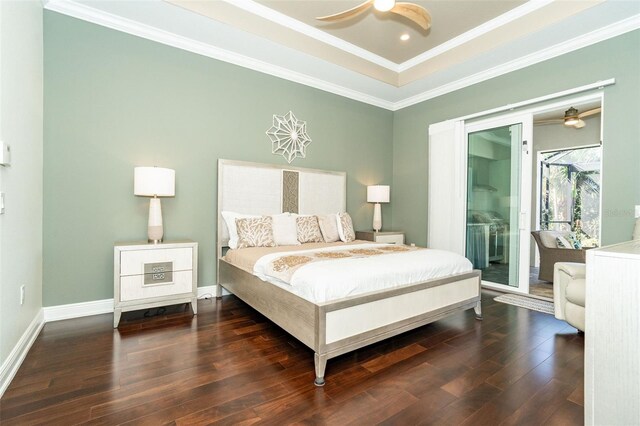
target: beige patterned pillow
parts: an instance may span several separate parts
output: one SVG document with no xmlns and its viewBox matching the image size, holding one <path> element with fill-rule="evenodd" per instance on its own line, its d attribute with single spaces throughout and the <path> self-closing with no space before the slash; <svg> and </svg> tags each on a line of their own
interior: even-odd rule
<svg viewBox="0 0 640 426">
<path fill-rule="evenodd" d="M 346 213 L 338 213 L 338 218 L 337 222 L 339 235 L 340 235 L 340 239 L 344 242 L 350 242 L 355 240 L 355 234 L 351 218 L 349 214 L 345 212 Z"/>
<path fill-rule="evenodd" d="M 337 223 L 337 214 L 329 214 L 325 215 L 321 215 L 317 216 L 318 221 L 321 232 L 325 242 L 335 242 L 340 241 L 340 237 L 338 232 Z"/>
<path fill-rule="evenodd" d="M 297 232 L 297 238 L 300 243 L 324 242 L 324 240 L 319 226 L 317 216 L 300 216 L 296 218 Z"/>
<path fill-rule="evenodd" d="M 236 219 L 236 226 L 238 234 L 238 248 L 253 247 L 274 247 L 275 245 L 273 234 L 273 220 L 269 215 L 257 218 L 246 218 Z"/>
</svg>

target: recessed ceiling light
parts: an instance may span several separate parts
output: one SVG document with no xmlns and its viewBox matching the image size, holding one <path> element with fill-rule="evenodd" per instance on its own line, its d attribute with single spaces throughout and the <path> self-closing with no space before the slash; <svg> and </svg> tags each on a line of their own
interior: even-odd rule
<svg viewBox="0 0 640 426">
<path fill-rule="evenodd" d="M 405 33 L 400 36 L 400 40 L 405 41 L 409 40 L 410 39 L 410 35 L 406 33 Z"/>
</svg>

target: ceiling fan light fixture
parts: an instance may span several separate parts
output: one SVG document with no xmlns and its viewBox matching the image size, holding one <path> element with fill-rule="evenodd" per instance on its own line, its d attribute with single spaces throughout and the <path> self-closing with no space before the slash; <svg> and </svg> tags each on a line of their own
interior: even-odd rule
<svg viewBox="0 0 640 426">
<path fill-rule="evenodd" d="M 579 121 L 578 110 L 573 107 L 570 107 L 569 109 L 565 111 L 564 121 L 564 125 L 568 126 L 572 126 L 576 125 Z"/>
<path fill-rule="evenodd" d="M 392 9 L 395 5 L 395 0 L 374 0 L 374 8 L 379 11 L 382 12 L 386 12 Z"/>
</svg>

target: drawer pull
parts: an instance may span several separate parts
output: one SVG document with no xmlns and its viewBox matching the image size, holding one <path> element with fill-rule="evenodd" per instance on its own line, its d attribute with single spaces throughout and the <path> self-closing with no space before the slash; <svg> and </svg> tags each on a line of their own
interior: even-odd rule
<svg viewBox="0 0 640 426">
<path fill-rule="evenodd" d="M 148 274 L 144 274 L 144 285 L 154 284 L 173 283 L 173 271 L 168 272 Z"/>
<path fill-rule="evenodd" d="M 169 283 L 173 282 L 173 262 L 160 262 L 154 263 L 144 264 L 144 285 L 150 284 Z"/>
<path fill-rule="evenodd" d="M 160 273 L 164 272 L 173 271 L 173 262 L 158 262 L 154 263 L 144 263 L 144 273 L 147 274 Z"/>
</svg>

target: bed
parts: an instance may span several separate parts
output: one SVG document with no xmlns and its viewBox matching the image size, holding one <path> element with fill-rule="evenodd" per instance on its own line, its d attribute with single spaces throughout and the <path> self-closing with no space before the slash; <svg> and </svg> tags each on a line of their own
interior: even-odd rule
<svg viewBox="0 0 640 426">
<path fill-rule="evenodd" d="M 316 300 L 303 294 L 297 294 L 281 283 L 265 281 L 254 274 L 252 268 L 261 256 L 244 265 L 227 255 L 229 232 L 222 217 L 222 211 L 232 211 L 245 214 L 270 215 L 288 211 L 301 214 L 325 214 L 346 211 L 346 173 L 227 160 L 218 160 L 217 297 L 221 297 L 223 287 L 268 318 L 315 352 L 315 385 L 324 386 L 326 365 L 329 359 L 440 319 L 455 312 L 474 309 L 478 319 L 482 319 L 480 297 L 480 271 L 470 270 L 384 288 L 374 288 L 359 292 Z M 313 250 L 354 250 L 348 247 L 325 248 L 321 244 Z M 288 249 L 294 253 L 312 249 L 306 245 Z M 354 242 L 373 249 L 378 249 L 365 242 Z M 397 254 L 390 253 L 385 256 L 390 259 Z"/>
</svg>

